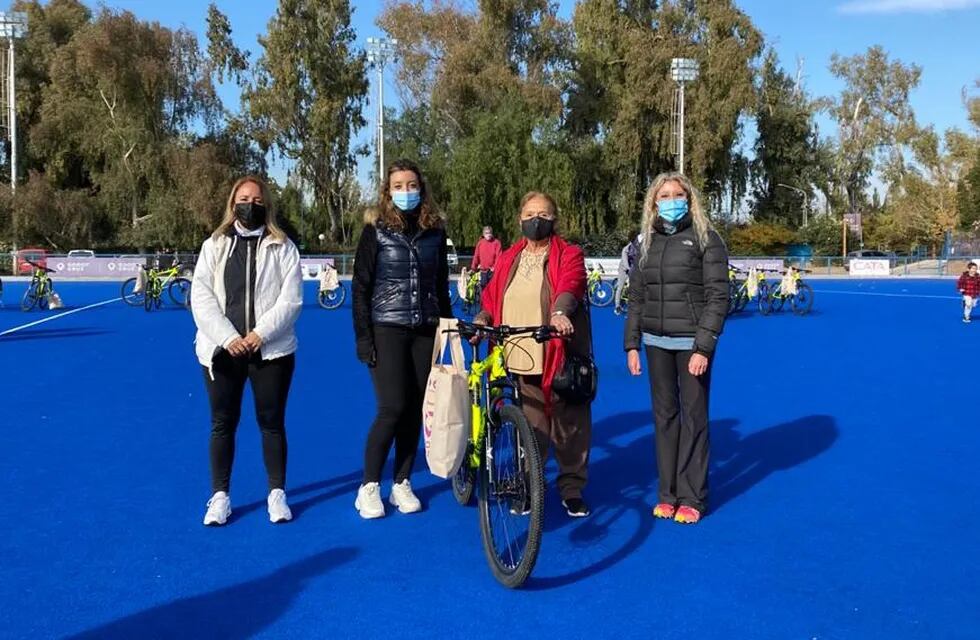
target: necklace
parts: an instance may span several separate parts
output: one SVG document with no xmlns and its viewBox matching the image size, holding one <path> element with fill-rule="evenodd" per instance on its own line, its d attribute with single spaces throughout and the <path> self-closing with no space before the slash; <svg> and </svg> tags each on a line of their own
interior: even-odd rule
<svg viewBox="0 0 980 640">
<path fill-rule="evenodd" d="M 522 252 L 518 270 L 521 276 L 526 279 L 530 279 L 536 271 L 540 271 L 543 267 L 543 264 L 548 252 L 546 251 L 539 254 L 531 253 L 526 249 Z"/>
</svg>

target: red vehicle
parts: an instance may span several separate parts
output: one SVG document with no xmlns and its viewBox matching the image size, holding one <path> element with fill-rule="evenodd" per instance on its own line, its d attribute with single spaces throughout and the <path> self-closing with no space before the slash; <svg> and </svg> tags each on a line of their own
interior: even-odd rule
<svg viewBox="0 0 980 640">
<path fill-rule="evenodd" d="M 17 251 L 15 255 L 15 272 L 19 275 L 33 275 L 33 267 L 28 261 L 33 262 L 43 268 L 47 266 L 46 260 L 47 258 L 47 253 L 45 249 L 37 248 L 26 248 Z"/>
</svg>

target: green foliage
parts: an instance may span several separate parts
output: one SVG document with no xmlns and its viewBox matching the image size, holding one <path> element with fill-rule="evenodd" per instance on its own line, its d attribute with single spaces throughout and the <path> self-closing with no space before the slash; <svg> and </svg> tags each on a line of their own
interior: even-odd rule
<svg viewBox="0 0 980 640">
<path fill-rule="evenodd" d="M 728 248 L 730 255 L 737 256 L 770 255 L 785 255 L 786 247 L 795 240 L 795 235 L 793 231 L 784 225 L 762 222 L 732 228 L 727 235 Z"/>
</svg>

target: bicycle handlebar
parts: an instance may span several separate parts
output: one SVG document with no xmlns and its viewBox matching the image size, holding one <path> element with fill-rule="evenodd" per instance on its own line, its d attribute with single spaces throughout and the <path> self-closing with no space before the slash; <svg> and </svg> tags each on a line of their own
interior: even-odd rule
<svg viewBox="0 0 980 640">
<path fill-rule="evenodd" d="M 30 260 L 23 260 L 35 268 L 35 269 L 44 271 L 47 273 L 56 273 L 56 270 L 51 269 L 46 267 L 42 267 L 42 266 Z"/>
<path fill-rule="evenodd" d="M 493 327 L 459 320 L 457 332 L 463 337 L 469 339 L 474 337 L 495 339 L 499 340 L 524 335 L 530 335 L 537 343 L 543 343 L 558 336 L 557 328 L 549 325 L 514 327 L 504 325 Z"/>
</svg>

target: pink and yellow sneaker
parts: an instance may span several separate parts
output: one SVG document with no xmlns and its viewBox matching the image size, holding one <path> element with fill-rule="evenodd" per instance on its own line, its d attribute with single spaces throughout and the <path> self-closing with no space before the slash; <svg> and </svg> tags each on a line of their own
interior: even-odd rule
<svg viewBox="0 0 980 640">
<path fill-rule="evenodd" d="M 672 519 L 675 514 L 675 509 L 674 505 L 667 503 L 658 503 L 653 510 L 653 515 L 658 518 L 667 519 Z"/>
<path fill-rule="evenodd" d="M 697 524 L 701 518 L 701 512 L 694 508 L 689 506 L 680 506 L 677 510 L 674 518 L 675 522 L 686 524 Z"/>
</svg>

